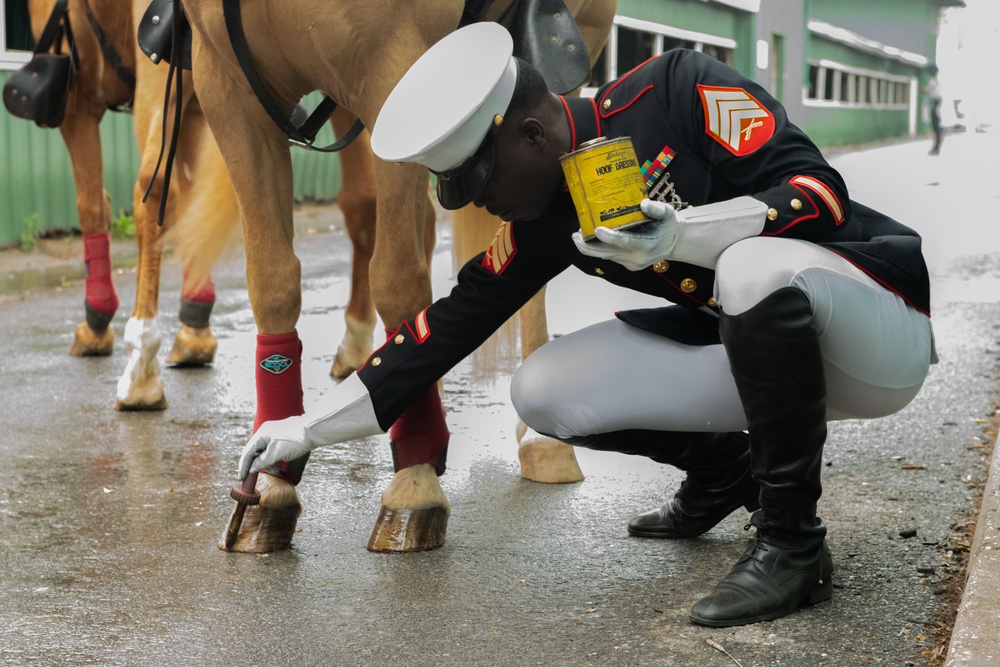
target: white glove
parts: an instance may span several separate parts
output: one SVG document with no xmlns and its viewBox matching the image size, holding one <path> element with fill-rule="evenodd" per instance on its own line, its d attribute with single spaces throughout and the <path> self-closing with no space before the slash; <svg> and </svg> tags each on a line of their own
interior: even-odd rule
<svg viewBox="0 0 1000 667">
<path fill-rule="evenodd" d="M 265 471 L 273 474 L 277 472 L 277 464 L 281 461 L 289 461 L 302 457 L 313 449 L 308 440 L 305 427 L 306 416 L 302 415 L 274 421 L 264 422 L 251 438 L 243 450 L 239 463 L 238 480 L 244 479 L 247 474 Z"/>
<path fill-rule="evenodd" d="M 764 227 L 767 205 L 748 195 L 729 200 L 685 209 L 676 212 L 667 204 L 647 199 L 641 201 L 641 211 L 653 221 L 631 229 L 615 230 L 598 227 L 594 230 L 598 241 L 584 242 L 579 231 L 573 234 L 574 241 L 582 254 L 616 261 L 634 272 L 665 259 L 688 263 L 714 270 L 719 257 L 726 248 L 741 240 L 759 235 Z"/>
<path fill-rule="evenodd" d="M 585 255 L 614 261 L 633 271 L 641 270 L 668 257 L 677 241 L 677 217 L 672 207 L 659 201 L 644 199 L 640 205 L 642 211 L 651 221 L 647 223 L 627 229 L 611 229 L 604 227 L 595 227 L 595 236 L 597 240 L 584 241 L 581 231 L 575 232 L 572 236 L 579 251 Z"/>
<path fill-rule="evenodd" d="M 669 259 L 696 265 L 714 270 L 719 257 L 724 250 L 738 241 L 759 235 L 763 231 L 768 205 L 750 196 L 742 196 L 733 199 L 684 209 L 677 212 L 678 228 L 678 237 Z"/>
<path fill-rule="evenodd" d="M 308 414 L 263 423 L 244 447 L 239 461 L 238 479 L 242 481 L 248 474 L 263 471 L 275 473 L 278 462 L 294 460 L 308 453 L 317 447 L 384 433 L 377 420 L 368 390 L 355 372 L 337 386 L 332 393 L 332 410 L 324 414 Z"/>
</svg>

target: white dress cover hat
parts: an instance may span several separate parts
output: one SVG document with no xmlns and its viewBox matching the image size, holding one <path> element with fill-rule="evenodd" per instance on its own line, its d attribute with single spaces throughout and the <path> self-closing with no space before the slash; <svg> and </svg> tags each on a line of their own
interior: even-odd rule
<svg viewBox="0 0 1000 667">
<path fill-rule="evenodd" d="M 438 175 L 438 192 L 443 206 L 452 209 L 467 205 L 481 192 L 492 170 L 493 162 L 493 137 L 511 101 L 517 81 L 517 65 L 513 55 L 513 41 L 506 29 L 496 23 L 480 22 L 456 30 L 434 45 L 412 65 L 390 94 L 380 112 L 372 132 L 371 146 L 376 156 L 387 161 L 420 163 Z"/>
</svg>

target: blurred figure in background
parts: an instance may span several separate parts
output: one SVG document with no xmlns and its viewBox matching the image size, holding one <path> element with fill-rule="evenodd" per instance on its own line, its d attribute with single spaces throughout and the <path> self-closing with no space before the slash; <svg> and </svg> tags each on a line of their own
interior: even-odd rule
<svg viewBox="0 0 1000 667">
<path fill-rule="evenodd" d="M 935 64 L 928 67 L 930 78 L 925 88 L 925 103 L 928 108 L 930 120 L 934 134 L 934 142 L 928 155 L 937 155 L 939 154 L 943 136 L 943 132 L 941 116 L 941 110 L 943 101 L 940 84 L 938 77 L 938 68 Z"/>
</svg>

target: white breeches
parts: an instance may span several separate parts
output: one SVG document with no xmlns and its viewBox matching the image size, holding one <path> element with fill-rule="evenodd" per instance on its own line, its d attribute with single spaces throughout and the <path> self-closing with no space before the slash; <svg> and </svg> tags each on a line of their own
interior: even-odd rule
<svg viewBox="0 0 1000 667">
<path fill-rule="evenodd" d="M 535 431 L 564 438 L 633 429 L 727 432 L 746 429 L 747 423 L 723 345 L 689 346 L 631 326 L 615 318 L 555 339 L 532 354 L 515 373 L 511 388 L 512 403 L 523 421 Z M 915 310 L 838 255 L 810 242 L 757 236 L 731 245 L 719 258 L 716 275 L 716 299 L 729 316 L 743 313 L 777 290 L 791 285 L 805 292 L 810 302 L 824 362 L 828 419 L 877 418 L 899 411 L 917 395 L 926 377 L 933 353 L 933 337 L 928 316 Z"/>
</svg>

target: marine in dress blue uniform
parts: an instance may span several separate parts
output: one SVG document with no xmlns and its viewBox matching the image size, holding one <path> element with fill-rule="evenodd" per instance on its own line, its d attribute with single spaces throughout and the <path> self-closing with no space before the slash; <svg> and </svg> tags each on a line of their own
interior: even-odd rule
<svg viewBox="0 0 1000 667">
<path fill-rule="evenodd" d="M 488 249 L 461 268 L 454 290 L 407 323 L 336 391 L 331 411 L 263 426 L 243 451 L 241 476 L 320 446 L 387 430 L 413 399 L 476 348 L 546 283 L 571 265 L 600 280 L 665 299 L 665 307 L 617 313 L 615 318 L 549 342 L 524 362 L 512 381 L 512 400 L 521 418 L 533 429 L 577 445 L 646 456 L 687 471 L 687 479 L 666 505 L 630 519 L 629 533 L 646 537 L 689 538 L 705 532 L 742 505 L 753 512 L 754 536 L 731 572 L 690 612 L 693 622 L 722 627 L 775 618 L 832 595 L 832 559 L 816 509 L 821 492 L 820 466 L 828 419 L 879 417 L 902 409 L 919 391 L 934 355 L 929 319 L 929 281 L 916 232 L 850 198 L 842 178 L 765 89 L 700 52 L 677 50 L 655 57 L 600 89 L 594 98 L 565 98 L 545 92 L 525 106 L 523 91 L 538 86 L 537 72 L 511 56 L 509 36 L 495 24 L 474 24 L 444 39 L 415 64 L 388 98 L 373 132 L 372 147 L 382 159 L 423 163 L 437 174 L 439 199 L 449 209 L 475 202 L 506 218 Z M 552 145 L 567 153 L 594 138 L 631 136 L 650 194 L 641 208 L 652 221 L 633 230 L 598 229 L 596 242 L 581 239 L 575 205 L 563 182 L 543 194 L 547 203 L 521 220 L 513 207 L 521 194 L 504 185 L 520 168 L 559 169 Z M 540 166 L 511 160 L 514 145 L 526 155 L 551 162 Z"/>
</svg>

